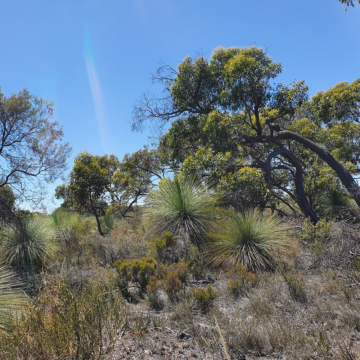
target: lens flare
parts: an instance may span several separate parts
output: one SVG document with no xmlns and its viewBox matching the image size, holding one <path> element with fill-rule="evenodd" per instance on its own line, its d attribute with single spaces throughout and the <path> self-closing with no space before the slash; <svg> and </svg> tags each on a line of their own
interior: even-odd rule
<svg viewBox="0 0 360 360">
<path fill-rule="evenodd" d="M 106 125 L 105 108 L 104 99 L 102 90 L 98 74 L 96 68 L 92 49 L 89 36 L 85 32 L 85 62 L 88 76 L 92 93 L 99 132 L 102 148 L 105 153 L 108 153 L 108 142 Z"/>
</svg>

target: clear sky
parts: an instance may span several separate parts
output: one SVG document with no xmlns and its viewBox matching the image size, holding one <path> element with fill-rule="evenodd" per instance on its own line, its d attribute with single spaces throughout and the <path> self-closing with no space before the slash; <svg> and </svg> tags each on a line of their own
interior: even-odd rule
<svg viewBox="0 0 360 360">
<path fill-rule="evenodd" d="M 194 56 L 201 51 L 208 59 L 213 49 L 221 45 L 225 47 L 255 45 L 267 48 L 269 56 L 282 64 L 285 70 L 280 80 L 285 83 L 304 79 L 309 86 L 311 95 L 320 90 L 325 90 L 341 81 L 352 81 L 360 76 L 360 5 L 345 12 L 342 4 L 336 0 L 123 0 L 0 0 L 0 84 L 3 94 L 8 95 L 27 87 L 32 94 L 53 101 L 55 111 L 54 118 L 64 127 L 65 139 L 73 148 L 72 158 L 81 151 L 86 150 L 97 155 L 116 154 L 121 160 L 126 152 L 134 152 L 148 142 L 148 134 L 131 133 L 129 122 L 133 104 L 142 92 L 150 88 L 149 76 L 155 69 L 160 60 L 174 67 L 187 55 Z"/>
</svg>

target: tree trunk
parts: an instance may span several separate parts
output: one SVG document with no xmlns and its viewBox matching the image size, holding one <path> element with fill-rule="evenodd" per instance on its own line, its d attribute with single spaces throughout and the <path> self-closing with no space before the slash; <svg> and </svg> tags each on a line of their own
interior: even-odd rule
<svg viewBox="0 0 360 360">
<path fill-rule="evenodd" d="M 267 173 L 268 180 L 270 183 L 270 172 L 271 170 L 270 165 L 272 160 L 275 156 L 280 155 L 287 158 L 295 168 L 294 176 L 294 180 L 296 191 L 297 203 L 303 213 L 306 217 L 310 217 L 311 222 L 315 224 L 319 221 L 320 218 L 310 205 L 308 202 L 304 189 L 303 182 L 303 170 L 300 162 L 298 158 L 291 152 L 285 148 L 281 148 L 272 152 L 268 157 L 265 165 Z"/>
<path fill-rule="evenodd" d="M 360 207 L 360 188 L 350 173 L 333 157 L 330 153 L 311 141 L 292 131 L 284 130 L 276 134 L 273 139 L 276 141 L 279 140 L 288 139 L 293 140 L 301 144 L 305 147 L 311 150 L 315 153 L 333 169 L 336 173 L 343 185 L 348 191 L 359 207 Z"/>
<path fill-rule="evenodd" d="M 96 218 L 99 234 L 102 236 L 105 236 L 101 228 L 101 225 L 98 214 L 97 213 L 97 208 L 93 208 L 93 212 Z"/>
</svg>

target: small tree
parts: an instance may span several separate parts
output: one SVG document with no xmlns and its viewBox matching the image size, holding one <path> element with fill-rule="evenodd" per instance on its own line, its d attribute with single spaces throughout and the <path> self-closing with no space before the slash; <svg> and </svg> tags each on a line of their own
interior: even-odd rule
<svg viewBox="0 0 360 360">
<path fill-rule="evenodd" d="M 63 206 L 66 208 L 72 208 L 78 211 L 87 211 L 93 214 L 96 219 L 99 233 L 103 236 L 104 234 L 101 228 L 101 225 L 99 217 L 105 213 L 107 202 L 105 197 L 107 189 L 111 182 L 111 176 L 108 169 L 105 165 L 112 161 L 116 163 L 116 160 L 112 158 L 95 156 L 89 153 L 85 152 L 79 154 L 75 159 L 75 163 L 70 175 L 70 181 L 68 185 L 61 185 L 56 188 L 56 198 L 65 200 Z"/>
</svg>

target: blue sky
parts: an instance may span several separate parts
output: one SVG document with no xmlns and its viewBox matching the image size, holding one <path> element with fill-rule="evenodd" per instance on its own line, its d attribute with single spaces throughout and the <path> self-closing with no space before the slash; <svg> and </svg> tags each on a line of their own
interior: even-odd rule
<svg viewBox="0 0 360 360">
<path fill-rule="evenodd" d="M 31 93 L 54 102 L 55 118 L 64 128 L 65 138 L 73 148 L 72 160 L 77 153 L 86 150 L 97 155 L 114 154 L 121 158 L 128 152 L 134 152 L 148 142 L 148 133 L 132 133 L 129 124 L 133 102 L 151 85 L 148 79 L 160 60 L 174 67 L 187 55 L 194 56 L 199 52 L 210 58 L 212 50 L 221 45 L 242 47 L 255 44 L 267 48 L 270 56 L 282 64 L 285 70 L 280 80 L 286 84 L 296 80 L 305 80 L 310 89 L 310 94 L 326 89 L 341 81 L 352 81 L 360 76 L 360 5 L 345 12 L 341 3 L 336 0 L 177 0 L 0 0 L 0 85 L 5 96 L 27 87 Z"/>
</svg>

